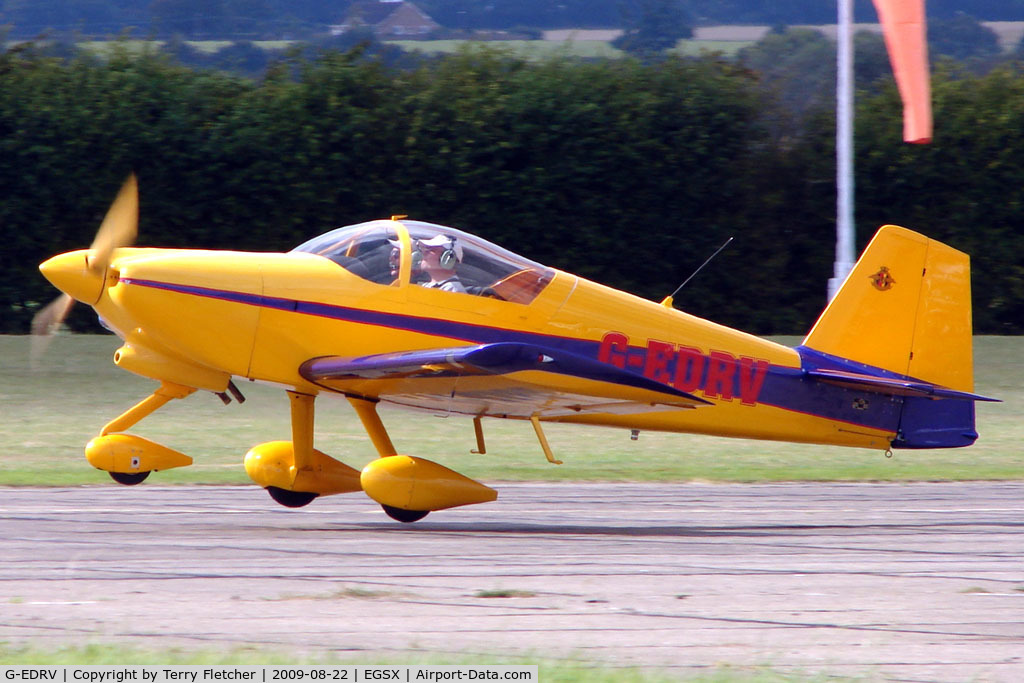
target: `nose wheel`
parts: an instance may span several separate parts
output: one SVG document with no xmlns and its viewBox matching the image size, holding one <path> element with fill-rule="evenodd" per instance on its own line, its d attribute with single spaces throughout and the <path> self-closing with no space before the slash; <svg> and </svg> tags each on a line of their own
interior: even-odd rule
<svg viewBox="0 0 1024 683">
<path fill-rule="evenodd" d="M 149 475 L 151 471 L 146 471 L 135 473 L 128 473 L 109 471 L 108 473 L 114 481 L 120 484 L 130 486 L 142 483 Z"/>
<path fill-rule="evenodd" d="M 413 523 L 427 516 L 430 511 L 408 510 L 394 507 L 382 504 L 382 508 L 387 515 L 397 521 L 405 523 Z"/>
</svg>

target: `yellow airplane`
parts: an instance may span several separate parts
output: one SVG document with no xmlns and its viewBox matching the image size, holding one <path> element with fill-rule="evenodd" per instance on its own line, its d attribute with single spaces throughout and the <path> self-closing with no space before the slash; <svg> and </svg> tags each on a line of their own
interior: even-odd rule
<svg viewBox="0 0 1024 683">
<path fill-rule="evenodd" d="M 482 418 L 530 420 L 547 460 L 558 463 L 544 436 L 544 422 L 567 422 L 624 428 L 839 445 L 877 449 L 960 447 L 975 442 L 974 401 L 991 399 L 973 393 L 969 258 L 964 253 L 896 225 L 881 227 L 832 302 L 800 345 L 794 349 L 674 310 L 671 296 L 658 304 L 536 263 L 458 229 L 397 217 L 338 228 L 284 253 L 132 248 L 138 217 L 137 184 L 132 176 L 116 198 L 91 248 L 54 256 L 39 268 L 64 294 L 36 326 L 50 329 L 74 300 L 89 304 L 124 343 L 113 355 L 116 366 L 160 382 L 154 393 L 106 425 L 86 447 L 87 461 L 123 484 L 138 484 L 152 472 L 191 464 L 189 456 L 125 431 L 169 401 L 203 390 L 242 400 L 232 378 L 243 378 L 282 386 L 291 398 L 291 440 L 258 444 L 245 455 L 245 471 L 280 504 L 297 508 L 322 495 L 364 491 L 394 519 L 410 523 L 435 510 L 495 500 L 497 491 L 429 460 L 397 453 L 376 410 L 381 401 L 430 412 L 471 416 L 480 453 L 485 451 Z M 381 457 L 358 471 L 314 448 L 314 401 L 321 393 L 348 399 Z"/>
</svg>

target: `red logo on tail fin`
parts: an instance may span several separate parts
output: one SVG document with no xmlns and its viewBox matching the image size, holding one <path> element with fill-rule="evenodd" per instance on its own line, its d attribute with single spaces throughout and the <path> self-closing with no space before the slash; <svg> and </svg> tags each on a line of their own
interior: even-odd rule
<svg viewBox="0 0 1024 683">
<path fill-rule="evenodd" d="M 873 287 L 880 291 L 886 291 L 892 288 L 895 282 L 887 266 L 882 266 L 877 273 L 874 274 L 869 278 Z"/>
</svg>

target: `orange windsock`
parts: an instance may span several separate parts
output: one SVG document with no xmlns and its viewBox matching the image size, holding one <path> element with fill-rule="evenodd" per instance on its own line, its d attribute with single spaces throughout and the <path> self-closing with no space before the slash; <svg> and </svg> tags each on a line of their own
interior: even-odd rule
<svg viewBox="0 0 1024 683">
<path fill-rule="evenodd" d="M 929 143 L 932 138 L 932 120 L 930 86 L 927 53 L 925 9 L 924 0 L 873 0 L 879 17 L 898 89 L 904 105 L 904 141 L 912 143 Z"/>
</svg>

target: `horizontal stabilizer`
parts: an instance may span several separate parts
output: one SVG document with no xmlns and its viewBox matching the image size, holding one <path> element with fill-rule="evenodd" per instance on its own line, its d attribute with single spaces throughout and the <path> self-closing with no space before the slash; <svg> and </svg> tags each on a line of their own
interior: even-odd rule
<svg viewBox="0 0 1024 683">
<path fill-rule="evenodd" d="M 961 400 L 998 402 L 1000 400 L 972 393 L 954 390 L 930 383 L 909 379 L 880 377 L 836 370 L 818 369 L 806 371 L 807 376 L 829 383 L 856 389 L 871 391 L 889 395 L 914 396 L 923 396 L 939 399 L 956 399 Z"/>
</svg>

